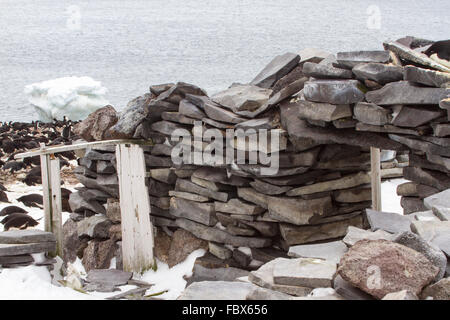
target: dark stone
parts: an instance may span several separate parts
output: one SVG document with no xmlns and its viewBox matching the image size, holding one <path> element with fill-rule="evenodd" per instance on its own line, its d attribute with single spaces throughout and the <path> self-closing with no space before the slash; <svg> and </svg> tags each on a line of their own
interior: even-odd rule
<svg viewBox="0 0 450 320">
<path fill-rule="evenodd" d="M 361 63 L 385 63 L 389 62 L 390 56 L 388 51 L 353 51 L 349 52 L 337 52 L 337 62 L 341 65 L 346 67 L 350 69 Z"/>
<path fill-rule="evenodd" d="M 345 69 L 337 68 L 331 65 L 322 64 L 318 64 L 310 62 L 305 62 L 303 66 L 303 72 L 306 76 L 311 77 L 322 79 L 352 79 L 352 71 Z"/>
<path fill-rule="evenodd" d="M 389 65 L 378 63 L 364 63 L 356 65 L 352 70 L 352 71 L 356 76 L 359 80 L 370 80 L 374 81 L 378 84 L 383 85 L 387 83 L 392 82 L 403 80 L 403 68 L 397 66 Z"/>
<path fill-rule="evenodd" d="M 366 92 L 366 101 L 380 105 L 410 104 L 415 104 L 422 105 L 433 104 L 437 105 L 444 95 L 447 89 L 442 88 L 437 88 L 421 87 L 411 82 L 405 81 L 399 81 L 386 84 L 382 89 Z"/>
<path fill-rule="evenodd" d="M 418 83 L 434 87 L 443 87 L 444 84 L 450 82 L 450 74 L 447 72 L 441 72 L 433 70 L 425 69 L 409 65 L 404 68 L 404 80 Z"/>
<path fill-rule="evenodd" d="M 198 249 L 208 250 L 208 244 L 207 242 L 196 237 L 189 232 L 182 229 L 179 229 L 174 232 L 168 253 L 168 264 L 170 268 L 184 261 L 189 255 L 189 254 Z"/>
<path fill-rule="evenodd" d="M 300 56 L 298 54 L 290 53 L 285 53 L 285 54 L 277 56 L 249 83 L 263 88 L 269 88 L 273 86 L 278 80 L 289 73 L 292 69 L 296 67 L 300 60 Z"/>
<path fill-rule="evenodd" d="M 366 209 L 366 215 L 372 231 L 376 231 L 380 229 L 392 233 L 396 233 L 408 231 L 411 231 L 410 227 L 411 221 L 409 218 L 400 214 L 387 212 L 382 212 L 369 209 Z"/>
<path fill-rule="evenodd" d="M 305 98 L 310 101 L 334 104 L 348 104 L 360 102 L 364 99 L 364 89 L 362 84 L 356 80 L 317 80 L 315 81 L 310 81 L 306 82 L 303 91 Z"/>
<path fill-rule="evenodd" d="M 107 130 L 117 123 L 118 117 L 116 111 L 112 106 L 109 105 L 99 109 L 92 113 L 84 120 L 78 123 L 74 127 L 74 134 L 78 135 L 87 141 L 102 140 L 106 138 Z"/>
<path fill-rule="evenodd" d="M 415 128 L 425 124 L 446 114 L 444 111 L 437 108 L 412 106 L 402 106 L 400 111 L 394 118 L 392 122 L 394 126 Z"/>
<path fill-rule="evenodd" d="M 185 218 L 210 226 L 214 226 L 217 222 L 214 209 L 214 204 L 210 203 L 203 203 L 172 197 L 170 201 L 170 212 L 173 216 L 181 218 Z"/>
</svg>

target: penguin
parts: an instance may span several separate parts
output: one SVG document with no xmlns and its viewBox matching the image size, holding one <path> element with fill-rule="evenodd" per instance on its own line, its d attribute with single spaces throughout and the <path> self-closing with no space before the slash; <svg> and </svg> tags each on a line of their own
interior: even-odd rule
<svg viewBox="0 0 450 320">
<path fill-rule="evenodd" d="M 43 202 L 43 196 L 38 194 L 28 194 L 30 195 L 26 195 L 19 198 L 16 200 L 21 202 L 28 207 L 35 207 L 42 208 Z"/>
<path fill-rule="evenodd" d="M 17 171 L 19 171 L 26 168 L 26 165 L 21 161 L 9 161 L 1 168 L 4 170 L 10 170 L 11 173 L 13 173 Z"/>
<path fill-rule="evenodd" d="M 425 51 L 424 52 L 426 55 L 430 57 L 431 55 L 436 54 L 438 58 L 445 60 L 450 61 L 450 40 L 442 40 L 444 41 L 439 41 L 435 42 Z"/>
<path fill-rule="evenodd" d="M 28 212 L 22 208 L 21 208 L 17 206 L 11 205 L 13 206 L 8 206 L 4 208 L 0 211 L 0 216 L 6 216 L 15 213 L 20 213 L 27 214 Z"/>
<path fill-rule="evenodd" d="M 5 191 L 1 190 L 0 191 L 0 202 L 4 202 L 8 203 L 10 202 L 7 195 Z"/>
<path fill-rule="evenodd" d="M 7 231 L 11 228 L 16 228 L 21 230 L 38 225 L 37 221 L 31 217 L 25 214 L 21 213 L 13 213 L 4 218 L 1 222 L 4 226 L 4 230 Z"/>
</svg>

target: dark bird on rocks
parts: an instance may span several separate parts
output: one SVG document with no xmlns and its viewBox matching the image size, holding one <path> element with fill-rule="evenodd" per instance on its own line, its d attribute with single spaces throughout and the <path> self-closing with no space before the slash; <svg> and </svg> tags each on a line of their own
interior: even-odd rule
<svg viewBox="0 0 450 320">
<path fill-rule="evenodd" d="M 13 213 L 4 218 L 1 222 L 4 226 L 4 230 L 7 231 L 11 228 L 15 228 L 23 230 L 24 229 L 38 225 L 38 222 L 27 214 L 19 213 Z"/>
<path fill-rule="evenodd" d="M 8 206 L 4 208 L 0 211 L 0 216 L 6 216 L 15 213 L 20 213 L 27 214 L 28 212 L 22 208 L 17 206 L 11 205 L 13 206 Z"/>
<path fill-rule="evenodd" d="M 434 54 L 437 54 L 437 57 L 445 60 L 450 61 L 450 40 L 445 40 L 441 41 L 438 41 L 434 43 L 425 51 L 423 52 L 429 57 Z"/>
<path fill-rule="evenodd" d="M 21 161 L 9 161 L 11 162 L 7 162 L 2 168 L 4 170 L 10 170 L 11 173 L 18 171 L 19 171 L 26 168 L 26 165 Z"/>
<path fill-rule="evenodd" d="M 0 190 L 5 191 L 7 191 L 6 187 L 4 187 L 4 185 L 0 183 Z"/>
<path fill-rule="evenodd" d="M 2 190 L 0 190 L 0 202 L 5 202 L 9 203 L 9 200 L 6 193 Z"/>
<path fill-rule="evenodd" d="M 19 198 L 16 200 L 21 202 L 25 205 L 29 207 L 36 207 L 41 208 L 43 204 L 43 196 L 39 194 L 28 194 L 30 195 L 26 195 Z"/>
<path fill-rule="evenodd" d="M 36 167 L 32 168 L 27 174 L 25 178 L 23 180 L 24 183 L 30 186 L 38 184 L 42 184 L 41 169 L 40 165 Z"/>
</svg>

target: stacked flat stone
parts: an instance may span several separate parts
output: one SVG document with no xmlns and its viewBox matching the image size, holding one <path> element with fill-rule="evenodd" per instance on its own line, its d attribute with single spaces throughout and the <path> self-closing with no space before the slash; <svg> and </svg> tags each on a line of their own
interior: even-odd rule
<svg viewBox="0 0 450 320">
<path fill-rule="evenodd" d="M 400 177 L 404 166 L 406 177 L 416 186 L 427 186 L 428 194 L 442 190 L 432 185 L 437 181 L 447 189 L 448 171 L 443 164 L 435 163 L 444 161 L 446 139 L 442 131 L 448 123 L 445 107 L 447 89 L 424 83 L 423 78 L 447 77 L 448 73 L 426 70 L 417 66 L 409 66 L 406 56 L 388 49 L 384 51 L 364 51 L 340 53 L 336 56 L 311 49 L 277 56 L 249 84 L 236 84 L 209 97 L 203 89 L 183 82 L 150 86 L 150 92 L 131 101 L 109 133 L 112 138 L 152 139 L 154 145 L 145 149 L 152 220 L 154 225 L 172 230 L 181 228 L 208 242 L 210 253 L 224 260 L 233 259 L 246 268 L 251 262 L 251 258 L 262 261 L 284 256 L 289 246 L 339 238 L 344 236 L 348 227 L 366 227 L 364 211 L 371 206 L 370 174 L 370 147 L 382 148 L 382 178 Z M 259 151 L 269 154 L 279 151 L 280 167 L 276 175 L 265 175 L 261 165 L 227 164 L 228 154 L 222 164 L 216 160 L 206 163 L 173 163 L 171 154 L 179 141 L 171 141 L 171 134 L 179 128 L 193 135 L 195 121 L 200 121 L 203 129 L 216 129 L 224 137 L 226 129 L 254 129 L 256 134 L 262 129 L 280 133 L 280 143 L 277 150 L 260 150 L 258 145 L 249 145 L 244 151 Z M 111 223 L 112 210 L 120 217 L 118 206 L 118 186 L 113 149 L 89 150 L 81 161 L 76 175 L 85 187 L 71 195 L 75 220 L 97 213 L 103 214 Z M 411 202 L 421 198 L 409 192 L 402 202 L 406 212 L 410 212 Z M 210 142 L 203 142 L 193 147 L 205 150 Z M 241 247 L 252 248 L 250 255 L 247 250 L 237 250 Z M 88 236 L 92 243 L 97 236 Z M 241 148 L 233 143 L 234 150 Z"/>
<path fill-rule="evenodd" d="M 52 233 L 31 229 L 26 230 L 15 230 L 0 232 L 0 268 L 11 268 L 31 265 L 46 266 L 50 269 L 53 269 L 53 265 L 56 261 L 53 259 L 47 259 L 45 256 L 46 253 L 55 251 L 56 247 L 56 241 L 54 236 Z M 36 255 L 37 254 L 44 254 L 42 255 Z"/>
</svg>

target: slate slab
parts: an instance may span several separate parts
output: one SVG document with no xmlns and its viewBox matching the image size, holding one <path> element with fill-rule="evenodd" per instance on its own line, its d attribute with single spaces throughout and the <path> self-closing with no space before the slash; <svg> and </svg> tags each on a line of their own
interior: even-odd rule
<svg viewBox="0 0 450 320">
<path fill-rule="evenodd" d="M 382 89 L 367 92 L 365 97 L 367 101 L 379 105 L 387 105 L 404 104 L 406 105 L 410 104 L 423 105 L 431 104 L 438 105 L 440 101 L 446 92 L 446 89 L 440 88 L 422 87 L 409 81 L 399 81 L 397 82 L 393 82 L 386 84 Z"/>
<path fill-rule="evenodd" d="M 125 285 L 131 279 L 133 274 L 131 272 L 127 272 L 119 270 L 111 269 L 95 269 L 89 271 L 86 280 L 91 283 L 106 284 L 104 285 L 118 286 Z"/>
<path fill-rule="evenodd" d="M 336 272 L 337 264 L 322 259 L 304 258 L 299 258 L 297 259 L 288 259 L 278 260 L 273 269 L 273 276 L 275 284 L 315 288 L 321 287 L 322 288 L 332 286 L 332 281 Z"/>
<path fill-rule="evenodd" d="M 55 251 L 56 247 L 56 242 L 42 242 L 38 243 L 16 244 L 0 244 L 0 256 L 12 256 L 36 253 L 48 252 Z"/>
<path fill-rule="evenodd" d="M 23 244 L 32 243 L 47 242 L 51 242 L 56 241 L 53 233 L 34 229 L 29 229 L 27 230 L 15 230 L 0 232 L 0 244 Z"/>
<path fill-rule="evenodd" d="M 450 208 L 450 189 L 448 189 L 441 192 L 437 193 L 425 198 L 424 200 L 424 204 L 428 209 L 432 209 L 433 206 L 439 206 L 447 208 Z"/>
<path fill-rule="evenodd" d="M 304 245 L 293 246 L 289 248 L 288 256 L 299 258 L 299 257 L 308 258 L 317 258 L 324 259 L 337 264 L 340 260 L 343 254 L 348 250 L 347 247 L 343 241 L 334 241 L 325 243 Z"/>
<path fill-rule="evenodd" d="M 366 215 L 372 231 L 376 231 L 380 229 L 392 233 L 397 233 L 407 231 L 411 231 L 410 226 L 411 222 L 409 218 L 405 216 L 396 213 L 375 211 L 376 210 L 366 209 Z"/>
<path fill-rule="evenodd" d="M 254 284 L 235 281 L 234 282 L 226 281 L 202 281 L 200 282 L 194 282 L 183 291 L 178 300 L 245 300 L 247 296 L 255 287 Z"/>
<path fill-rule="evenodd" d="M 367 63 L 371 62 L 380 63 L 386 63 L 390 60 L 389 51 L 352 51 L 348 52 L 337 52 L 337 62 L 341 65 L 351 69 L 352 68 L 361 63 Z"/>
<path fill-rule="evenodd" d="M 363 85 L 357 80 L 316 80 L 306 82 L 303 91 L 305 98 L 310 101 L 327 103 L 339 105 L 356 103 L 362 101 L 364 98 Z"/>
<path fill-rule="evenodd" d="M 278 80 L 289 73 L 294 67 L 296 67 L 300 60 L 300 56 L 298 54 L 290 53 L 285 53 L 285 54 L 277 56 L 249 83 L 263 88 L 270 88 Z"/>
<path fill-rule="evenodd" d="M 353 67 L 352 71 L 356 76 L 360 80 L 371 80 L 383 85 L 387 83 L 392 82 L 403 80 L 403 68 L 398 66 L 388 65 L 380 63 L 362 63 Z"/>
</svg>

